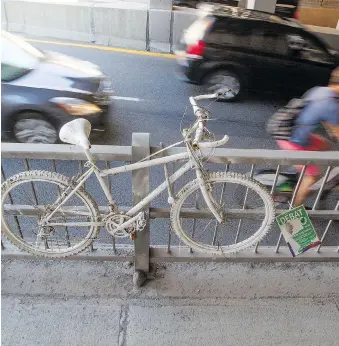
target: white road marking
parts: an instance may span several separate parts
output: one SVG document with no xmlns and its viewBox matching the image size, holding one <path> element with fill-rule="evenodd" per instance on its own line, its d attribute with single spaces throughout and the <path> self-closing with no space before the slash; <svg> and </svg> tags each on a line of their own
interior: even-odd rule
<svg viewBox="0 0 339 346">
<path fill-rule="evenodd" d="M 130 97 L 115 96 L 111 96 L 112 99 L 119 100 L 123 100 L 127 101 L 138 102 L 143 101 L 143 99 Z"/>
</svg>

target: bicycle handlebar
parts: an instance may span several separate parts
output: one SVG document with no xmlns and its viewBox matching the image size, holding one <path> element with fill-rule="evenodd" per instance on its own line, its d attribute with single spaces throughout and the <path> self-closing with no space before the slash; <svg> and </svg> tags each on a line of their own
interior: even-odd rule
<svg viewBox="0 0 339 346">
<path fill-rule="evenodd" d="M 229 138 L 230 137 L 226 135 L 221 139 L 216 141 L 210 142 L 205 142 L 199 143 L 199 147 L 202 148 L 212 148 L 224 145 L 228 142 Z"/>
<path fill-rule="evenodd" d="M 205 124 L 208 118 L 208 113 L 202 111 L 200 107 L 198 106 L 196 101 L 200 100 L 213 99 L 217 98 L 228 92 L 232 90 L 228 90 L 221 93 L 208 94 L 195 96 L 190 97 L 189 100 L 193 108 L 194 113 L 198 119 L 197 121 L 189 133 L 196 131 L 195 136 L 192 142 L 193 149 L 198 149 L 199 147 L 204 148 L 209 148 L 223 145 L 229 140 L 229 136 L 224 136 L 222 140 L 212 142 L 200 143 L 203 137 Z"/>
<path fill-rule="evenodd" d="M 221 96 L 220 95 L 219 93 L 213 93 L 215 94 L 210 94 L 194 96 L 190 97 L 189 100 L 193 108 L 194 113 L 196 116 L 196 112 L 200 110 L 200 108 L 197 104 L 196 101 L 200 100 L 211 99 L 217 98 Z"/>
</svg>

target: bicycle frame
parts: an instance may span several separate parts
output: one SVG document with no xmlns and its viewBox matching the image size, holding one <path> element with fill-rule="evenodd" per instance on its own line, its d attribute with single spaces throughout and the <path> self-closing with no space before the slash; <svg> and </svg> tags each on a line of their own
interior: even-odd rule
<svg viewBox="0 0 339 346">
<path fill-rule="evenodd" d="M 63 201 L 61 196 L 55 203 L 61 203 L 42 221 L 47 223 L 63 204 L 67 202 L 80 188 L 94 172 L 112 210 L 116 206 L 111 193 L 103 177 L 110 175 L 115 175 L 120 173 L 133 171 L 137 169 L 146 168 L 178 161 L 183 160 L 189 160 L 185 164 L 161 184 L 151 192 L 142 200 L 136 205 L 135 205 L 125 214 L 133 218 L 118 227 L 126 226 L 134 221 L 137 217 L 136 215 L 148 204 L 171 185 L 174 182 L 195 166 L 196 173 L 199 180 L 199 184 L 207 204 L 213 214 L 220 223 L 222 219 L 211 200 L 212 198 L 207 189 L 204 183 L 202 172 L 197 163 L 188 152 L 136 163 L 125 165 L 115 168 L 100 171 L 96 165 L 90 150 L 84 150 L 91 167 L 76 180 L 74 188 Z M 104 226 L 104 223 L 100 222 L 76 222 L 74 223 L 67 223 L 67 225 L 76 225 L 80 226 L 91 225 Z M 50 226 L 65 225 L 61 223 L 49 223 Z"/>
</svg>

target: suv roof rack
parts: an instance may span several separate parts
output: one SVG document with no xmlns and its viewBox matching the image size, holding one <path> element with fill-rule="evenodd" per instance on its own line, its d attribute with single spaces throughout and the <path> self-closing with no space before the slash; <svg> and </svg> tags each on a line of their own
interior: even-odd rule
<svg viewBox="0 0 339 346">
<path fill-rule="evenodd" d="M 289 18 L 282 17 L 278 15 L 267 12 L 243 8 L 214 3 L 201 3 L 197 5 L 198 11 L 198 16 L 202 17 L 204 16 L 211 15 L 230 16 L 240 18 L 244 18 L 256 20 L 264 20 L 296 27 L 303 27 L 294 20 Z"/>
</svg>

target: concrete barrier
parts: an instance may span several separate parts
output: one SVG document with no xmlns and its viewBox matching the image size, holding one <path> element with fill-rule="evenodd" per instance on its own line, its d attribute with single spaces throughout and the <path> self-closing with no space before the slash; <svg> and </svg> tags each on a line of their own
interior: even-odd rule
<svg viewBox="0 0 339 346">
<path fill-rule="evenodd" d="M 172 6 L 173 2 L 172 0 L 149 0 L 149 5 L 150 9 L 159 9 L 171 11 L 172 10 Z"/>
<path fill-rule="evenodd" d="M 147 45 L 148 27 L 148 4 L 122 3 L 110 3 L 84 2 L 75 3 L 53 2 L 47 2 L 37 0 L 29 1 L 11 0 L 4 3 L 5 14 L 7 14 L 7 24 L 4 28 L 12 32 L 43 37 L 47 37 L 95 43 L 136 49 L 145 50 Z"/>
<path fill-rule="evenodd" d="M 7 1 L 5 5 L 8 18 L 8 31 L 24 33 L 29 35 L 51 37 L 55 38 L 75 40 L 88 42 L 91 41 L 91 23 L 90 19 L 91 5 L 88 3 L 63 4 L 50 2 L 48 3 L 36 1 L 12 1 Z"/>
<path fill-rule="evenodd" d="M 185 30 L 197 19 L 197 15 L 193 12 L 174 11 L 173 14 L 173 22 L 172 41 L 173 50 L 175 47 L 180 41 L 180 39 L 184 31 Z"/>
<path fill-rule="evenodd" d="M 171 43 L 172 33 L 171 35 L 172 27 L 172 12 L 165 10 L 149 9 L 149 47 L 151 51 L 167 52 L 171 52 Z"/>
<path fill-rule="evenodd" d="M 147 6 L 141 4 L 137 6 L 126 4 L 119 7 L 116 4 L 99 4 L 93 7 L 93 23 L 94 41 L 99 44 L 115 46 L 126 48 L 130 48 L 142 50 L 146 50 L 147 44 L 147 35 L 148 15 Z"/>
</svg>

